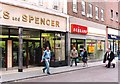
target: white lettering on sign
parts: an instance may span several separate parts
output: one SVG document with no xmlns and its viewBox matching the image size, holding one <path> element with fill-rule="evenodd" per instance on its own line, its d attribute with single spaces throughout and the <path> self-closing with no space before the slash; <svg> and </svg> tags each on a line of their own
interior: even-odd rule
<svg viewBox="0 0 120 84">
<path fill-rule="evenodd" d="M 112 35 L 111 34 L 111 38 L 118 38 L 116 36 Z"/>
<path fill-rule="evenodd" d="M 78 28 L 74 28 L 73 30 L 74 32 L 83 33 L 87 33 L 87 30 L 85 30 Z"/>
</svg>

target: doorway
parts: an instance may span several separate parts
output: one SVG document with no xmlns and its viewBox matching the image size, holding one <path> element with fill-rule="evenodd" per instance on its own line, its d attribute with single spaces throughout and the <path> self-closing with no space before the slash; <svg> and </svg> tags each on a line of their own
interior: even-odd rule
<svg viewBox="0 0 120 84">
<path fill-rule="evenodd" d="M 39 65 L 40 61 L 40 42 L 38 41 L 34 41 L 36 40 L 32 41 L 24 40 L 23 43 L 23 55 L 22 53 L 23 59 L 23 66 L 29 67 L 27 66 L 31 65 L 32 66 Z M 13 67 L 18 66 L 19 60 L 19 42 L 17 41 L 13 41 Z"/>
<path fill-rule="evenodd" d="M 6 50 L 7 52 L 6 41 L 4 40 L 0 40 L 0 68 L 6 68 L 7 66 L 7 61 L 6 63 L 7 59 L 6 60 L 7 56 Z"/>
<path fill-rule="evenodd" d="M 71 39 L 71 51 L 73 47 L 76 47 L 77 51 L 78 49 L 78 54 L 80 54 L 81 53 L 83 48 L 85 47 L 85 40 L 83 39 Z"/>
</svg>

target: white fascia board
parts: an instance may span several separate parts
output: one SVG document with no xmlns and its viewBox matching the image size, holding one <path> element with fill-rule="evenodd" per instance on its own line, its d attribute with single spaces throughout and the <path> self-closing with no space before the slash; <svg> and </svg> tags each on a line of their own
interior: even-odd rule
<svg viewBox="0 0 120 84">
<path fill-rule="evenodd" d="M 68 18 L 68 15 L 64 13 L 59 12 L 51 9 L 48 9 L 42 6 L 32 5 L 26 2 L 26 3 L 22 1 L 21 2 L 16 0 L 17 1 L 13 0 L 0 0 L 0 2 L 7 4 L 16 6 L 30 9 L 43 12 L 51 14 L 58 16 L 65 17 L 63 18 Z M 48 13 L 48 11 L 49 11 L 49 12 Z"/>
<path fill-rule="evenodd" d="M 119 31 L 114 29 L 108 28 L 108 34 L 115 35 L 119 36 Z"/>
<path fill-rule="evenodd" d="M 103 30 L 106 30 L 106 25 L 97 23 L 95 22 L 90 21 L 79 18 L 71 16 L 70 17 L 70 24 L 76 24 L 85 26 L 89 27 L 96 28 Z"/>
</svg>

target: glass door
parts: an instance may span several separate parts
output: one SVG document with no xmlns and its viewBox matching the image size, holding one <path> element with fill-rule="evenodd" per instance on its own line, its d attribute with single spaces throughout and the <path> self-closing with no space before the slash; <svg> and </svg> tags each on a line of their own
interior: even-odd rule
<svg viewBox="0 0 120 84">
<path fill-rule="evenodd" d="M 13 41 L 13 67 L 16 66 L 18 66 L 18 59 L 19 57 L 18 58 L 19 52 L 18 53 L 19 50 L 19 42 L 15 41 Z"/>
<path fill-rule="evenodd" d="M 28 44 L 28 55 L 29 65 L 39 65 L 40 61 L 40 42 L 36 41 L 38 42 L 34 41 L 29 41 Z"/>
</svg>

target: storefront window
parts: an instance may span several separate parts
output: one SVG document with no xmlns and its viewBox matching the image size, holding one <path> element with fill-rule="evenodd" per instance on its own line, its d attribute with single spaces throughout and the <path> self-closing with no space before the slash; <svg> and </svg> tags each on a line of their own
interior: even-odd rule
<svg viewBox="0 0 120 84">
<path fill-rule="evenodd" d="M 109 39 L 108 45 L 109 43 L 109 49 L 110 47 L 111 51 L 113 51 L 115 55 L 117 55 L 118 49 L 118 45 L 119 47 L 118 42 L 120 41 L 116 40 Z"/>
<path fill-rule="evenodd" d="M 65 35 L 61 33 L 55 33 L 55 55 L 56 61 L 61 61 L 65 60 Z"/>
<path fill-rule="evenodd" d="M 0 28 L 0 68 L 5 68 L 6 66 L 6 43 L 5 39 L 8 38 L 8 35 L 6 35 L 6 32 L 8 32 L 7 29 L 4 29 Z M 3 34 L 5 35 L 2 35 Z"/>
<path fill-rule="evenodd" d="M 114 51 L 115 55 L 117 55 L 118 49 L 118 40 L 115 40 L 114 43 Z"/>
<path fill-rule="evenodd" d="M 65 34 L 59 33 L 42 33 L 41 43 L 42 51 L 43 49 L 42 53 L 46 48 L 48 46 L 49 46 L 51 51 L 52 56 L 52 60 L 55 61 L 61 61 L 65 60 Z"/>
<path fill-rule="evenodd" d="M 89 59 L 95 59 L 96 49 L 96 41 L 94 40 L 87 40 L 86 43 L 88 44 L 86 44 L 88 55 Z"/>
<path fill-rule="evenodd" d="M 105 42 L 100 40 L 96 41 L 98 40 L 86 40 L 86 48 L 88 52 L 88 58 L 91 60 L 95 60 L 93 59 L 100 60 L 103 58 L 105 50 Z"/>
</svg>

